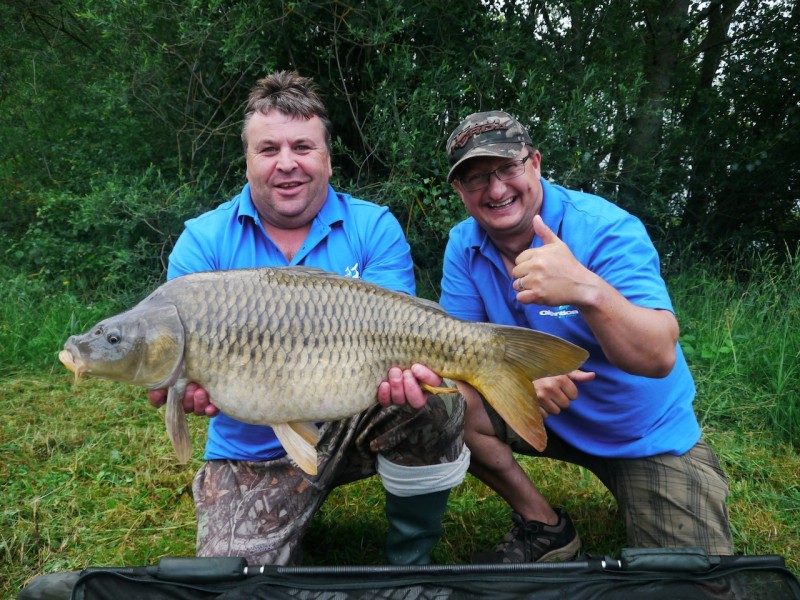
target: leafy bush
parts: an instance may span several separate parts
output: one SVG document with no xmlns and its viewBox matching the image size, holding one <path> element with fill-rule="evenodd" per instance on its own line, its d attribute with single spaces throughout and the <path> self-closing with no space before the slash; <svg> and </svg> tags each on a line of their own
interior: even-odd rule
<svg viewBox="0 0 800 600">
<path fill-rule="evenodd" d="M 89 192 L 82 194 L 67 191 L 51 190 L 41 193 L 38 209 L 25 234 L 10 242 L 5 251 L 6 262 L 18 272 L 30 274 L 52 290 L 67 290 L 74 294 L 90 298 L 107 297 L 119 300 L 130 299 L 154 287 L 164 276 L 169 251 L 182 230 L 184 220 L 199 213 L 218 202 L 217 198 L 210 197 L 203 183 L 197 181 L 178 186 L 164 179 L 156 168 L 151 168 L 139 176 L 110 176 L 92 184 Z"/>
</svg>

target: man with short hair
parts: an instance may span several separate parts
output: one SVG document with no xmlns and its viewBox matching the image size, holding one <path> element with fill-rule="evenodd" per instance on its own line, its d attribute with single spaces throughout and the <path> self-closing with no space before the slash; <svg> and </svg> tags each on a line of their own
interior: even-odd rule
<svg viewBox="0 0 800 600">
<path fill-rule="evenodd" d="M 376 406 L 349 419 L 321 425 L 318 476 L 311 478 L 292 465 L 270 427 L 242 423 L 220 412 L 210 421 L 205 457 L 207 461 L 195 477 L 193 489 L 198 521 L 198 556 L 240 555 L 257 564 L 300 564 L 302 555 L 301 540 L 311 520 L 333 487 L 378 473 L 386 488 L 386 511 L 390 526 L 387 547 L 388 560 L 393 564 L 429 563 L 431 548 L 438 538 L 449 491 L 463 479 L 468 463 L 468 452 L 462 448 L 461 428 L 463 416 L 461 397 L 432 397 L 418 408 L 408 407 L 402 389 L 389 407 Z M 247 102 L 242 133 L 247 169 L 247 184 L 236 198 L 188 222 L 170 257 L 168 279 L 196 271 L 268 266 L 310 266 L 370 281 L 400 292 L 414 294 L 413 262 L 400 225 L 387 209 L 334 190 L 331 186 L 331 123 L 313 82 L 294 73 L 278 72 L 257 82 Z M 184 408 L 200 414 L 209 414 L 207 393 L 195 387 L 187 392 Z M 162 403 L 163 394 L 151 394 L 154 405 Z"/>
</svg>

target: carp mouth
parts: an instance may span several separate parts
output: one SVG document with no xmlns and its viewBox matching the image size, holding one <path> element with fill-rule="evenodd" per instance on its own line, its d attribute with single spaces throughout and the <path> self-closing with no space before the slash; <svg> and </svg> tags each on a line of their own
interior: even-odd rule
<svg viewBox="0 0 800 600">
<path fill-rule="evenodd" d="M 60 361 L 67 369 L 75 374 L 75 385 L 83 373 L 87 371 L 88 367 L 84 361 L 79 357 L 81 356 L 76 357 L 68 350 L 64 349 L 58 354 L 58 358 Z"/>
</svg>

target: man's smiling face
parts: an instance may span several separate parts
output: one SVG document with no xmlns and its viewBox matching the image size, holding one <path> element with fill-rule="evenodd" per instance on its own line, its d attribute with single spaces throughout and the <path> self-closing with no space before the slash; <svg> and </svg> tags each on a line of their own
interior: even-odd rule
<svg viewBox="0 0 800 600">
<path fill-rule="evenodd" d="M 525 163 L 525 171 L 520 176 L 500 181 L 496 175 L 490 175 L 487 187 L 473 191 L 466 191 L 462 182 L 502 167 L 513 161 L 503 157 L 476 157 L 465 162 L 459 170 L 458 176 L 453 183 L 468 211 L 491 237 L 517 234 L 531 228 L 533 217 L 540 212 L 543 196 L 541 181 L 541 156 L 538 151 L 524 146 L 515 160 L 523 159 L 530 152 L 530 157 Z"/>
<path fill-rule="evenodd" d="M 325 202 L 329 180 L 332 173 L 330 154 L 326 145 L 324 125 L 317 116 L 307 119 L 287 115 L 277 110 L 271 110 L 267 115 L 259 113 L 253 115 L 247 125 L 247 149 L 246 154 L 247 176 L 252 199 L 262 219 L 275 226 L 284 229 L 297 229 L 311 222 Z"/>
</svg>

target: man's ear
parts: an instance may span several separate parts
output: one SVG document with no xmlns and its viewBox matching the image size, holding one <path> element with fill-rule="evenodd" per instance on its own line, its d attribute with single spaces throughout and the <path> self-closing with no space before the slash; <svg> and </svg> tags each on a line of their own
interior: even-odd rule
<svg viewBox="0 0 800 600">
<path fill-rule="evenodd" d="M 458 194 L 463 204 L 464 202 L 465 204 L 463 190 L 461 189 L 460 182 L 458 179 L 454 179 L 451 185 L 453 188 Z"/>
</svg>

